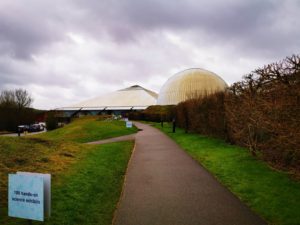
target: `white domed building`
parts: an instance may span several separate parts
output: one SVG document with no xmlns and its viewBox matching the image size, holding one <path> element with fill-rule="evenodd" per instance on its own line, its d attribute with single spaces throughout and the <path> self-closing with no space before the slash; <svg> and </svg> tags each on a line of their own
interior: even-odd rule
<svg viewBox="0 0 300 225">
<path fill-rule="evenodd" d="M 76 115 L 88 115 L 111 114 L 118 115 L 126 113 L 126 112 L 143 110 L 152 105 L 156 105 L 157 101 L 157 93 L 150 90 L 144 88 L 138 85 L 133 85 L 133 86 L 102 95 L 98 97 L 94 98 L 65 107 L 54 109 L 63 113 L 63 117 L 72 117 Z"/>
<path fill-rule="evenodd" d="M 167 81 L 161 88 L 159 95 L 152 91 L 136 85 L 110 93 L 65 107 L 54 109 L 62 113 L 64 116 L 69 118 L 78 115 L 88 115 L 111 114 L 119 115 L 126 114 L 127 112 L 143 110 L 152 105 L 175 105 L 181 102 L 189 99 L 214 93 L 219 91 L 223 91 L 228 87 L 224 80 L 214 73 L 203 69 L 196 68 L 185 70 L 174 75 L 170 78 Z"/>
<path fill-rule="evenodd" d="M 162 87 L 160 91 L 158 96 L 157 105 L 175 105 L 183 101 L 193 98 L 215 93 L 215 92 L 224 91 L 227 87 L 226 82 L 220 77 L 214 73 L 203 69 L 197 68 L 188 69 L 178 73 L 168 79 L 166 83 Z"/>
</svg>

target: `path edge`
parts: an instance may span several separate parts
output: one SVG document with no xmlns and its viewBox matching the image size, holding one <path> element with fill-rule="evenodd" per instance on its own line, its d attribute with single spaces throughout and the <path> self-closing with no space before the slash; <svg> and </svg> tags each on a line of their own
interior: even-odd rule
<svg viewBox="0 0 300 225">
<path fill-rule="evenodd" d="M 133 147 L 131 155 L 127 165 L 126 171 L 125 173 L 122 187 L 119 199 L 115 208 L 113 215 L 113 217 L 111 225 L 114 225 L 116 220 L 116 216 L 117 212 L 120 207 L 121 201 L 123 199 L 125 187 L 126 185 L 127 177 L 130 163 L 131 163 L 134 153 L 136 149 L 136 142 L 134 139 L 134 147 Z"/>
</svg>

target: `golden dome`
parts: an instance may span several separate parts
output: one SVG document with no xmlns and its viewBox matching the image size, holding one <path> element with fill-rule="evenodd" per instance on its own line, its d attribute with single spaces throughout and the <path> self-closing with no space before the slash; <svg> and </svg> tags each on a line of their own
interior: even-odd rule
<svg viewBox="0 0 300 225">
<path fill-rule="evenodd" d="M 223 79 L 214 73 L 203 69 L 195 68 L 193 69 L 188 69 L 178 73 L 168 79 L 166 83 L 162 87 L 159 94 L 157 102 L 158 105 L 175 105 L 183 101 L 193 98 L 205 95 L 214 93 L 219 91 L 223 91 L 226 89 L 227 85 Z"/>
</svg>

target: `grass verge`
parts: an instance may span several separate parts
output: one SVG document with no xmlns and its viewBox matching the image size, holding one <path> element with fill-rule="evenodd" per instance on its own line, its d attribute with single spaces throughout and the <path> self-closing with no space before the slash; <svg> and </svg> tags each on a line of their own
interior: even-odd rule
<svg viewBox="0 0 300 225">
<path fill-rule="evenodd" d="M 7 182 L 8 174 L 18 171 L 24 171 L 46 173 L 52 174 L 52 216 L 44 224 L 58 224 L 62 225 L 67 224 L 73 225 L 80 224 L 111 224 L 113 213 L 119 198 L 128 161 L 130 157 L 133 146 L 133 142 L 121 142 L 102 145 L 89 145 L 77 143 L 72 135 L 69 140 L 65 137 L 62 141 L 60 137 L 55 138 L 54 135 L 49 137 L 46 132 L 43 136 L 22 138 L 14 137 L 0 137 L 0 212 L 0 224 L 14 225 L 17 224 L 23 225 L 28 224 L 28 221 L 22 219 L 10 218 L 7 215 Z M 124 123 L 118 124 L 112 121 L 113 124 L 107 124 L 107 127 L 117 126 L 120 132 L 113 132 L 115 136 L 123 135 L 126 129 Z M 105 137 L 105 129 L 99 129 L 99 127 L 94 127 L 100 135 L 93 138 Z M 68 126 L 61 129 L 65 129 L 64 133 L 68 133 Z M 39 222 L 33 222 L 33 224 L 42 224 Z M 89 140 L 88 135 L 84 139 Z M 91 120 L 87 120 L 89 124 Z"/>
<path fill-rule="evenodd" d="M 163 129 L 159 123 L 152 124 L 161 130 L 173 139 L 195 159 L 211 172 L 222 183 L 226 186 L 237 196 L 251 208 L 265 219 L 271 224 L 282 225 L 293 225 L 300 224 L 300 182 L 290 178 L 289 175 L 275 170 L 271 168 L 264 162 L 252 157 L 248 150 L 240 147 L 228 144 L 221 140 L 207 137 L 196 134 L 187 134 L 181 129 L 176 128 L 176 133 L 171 133 L 171 126 L 165 123 Z"/>
</svg>

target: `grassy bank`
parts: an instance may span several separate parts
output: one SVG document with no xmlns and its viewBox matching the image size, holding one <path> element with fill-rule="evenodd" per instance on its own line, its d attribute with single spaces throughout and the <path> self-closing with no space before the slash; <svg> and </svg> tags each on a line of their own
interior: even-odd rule
<svg viewBox="0 0 300 225">
<path fill-rule="evenodd" d="M 240 147 L 230 145 L 221 140 L 206 137 L 195 134 L 185 134 L 183 130 L 177 128 L 175 134 L 171 132 L 171 126 L 165 123 L 162 129 L 159 123 L 153 125 L 160 129 L 172 138 L 196 160 L 214 174 L 217 179 L 227 187 L 244 202 L 251 208 L 272 224 L 289 225 L 293 225 L 300 224 L 300 182 L 293 180 L 286 174 L 282 172 L 276 171 L 271 168 L 265 163 L 252 157 L 248 150 Z"/>
<path fill-rule="evenodd" d="M 96 117 L 83 117 L 78 119 L 62 128 L 57 129 L 46 133 L 39 134 L 37 137 L 49 140 L 53 140 L 57 141 L 62 140 L 66 140 L 80 143 L 84 143 L 119 136 L 131 134 L 136 132 L 137 128 L 134 127 L 125 129 L 125 122 L 116 120 L 110 121 L 112 120 L 103 120 Z"/>
<path fill-rule="evenodd" d="M 124 176 L 128 161 L 130 157 L 133 146 L 133 142 L 123 142 L 101 145 L 89 145 L 77 143 L 78 139 L 74 139 L 74 136 L 70 135 L 70 140 L 67 135 L 62 139 L 58 135 L 56 139 L 52 133 L 44 133 L 42 136 L 21 138 L 15 137 L 0 137 L 0 204 L 0 224 L 29 224 L 24 219 L 8 218 L 7 213 L 7 178 L 9 173 L 13 173 L 17 171 L 27 171 L 45 173 L 50 173 L 52 176 L 52 217 L 44 224 L 111 224 L 113 213 L 121 191 Z M 102 127 L 104 122 L 94 121 L 100 126 L 85 125 L 84 121 L 90 124 L 93 119 L 79 120 L 82 125 L 90 128 L 89 133 L 97 132 L 94 138 L 100 139 L 107 136 L 105 132 L 115 126 L 117 131 L 113 132 L 113 136 L 119 136 L 129 131 L 125 128 L 125 123 L 105 122 L 107 130 Z M 73 134 L 68 130 L 71 125 L 61 128 L 59 132 Z M 89 138 L 86 133 L 82 136 L 87 140 L 95 140 Z M 33 224 L 40 224 L 38 221 Z"/>
</svg>

